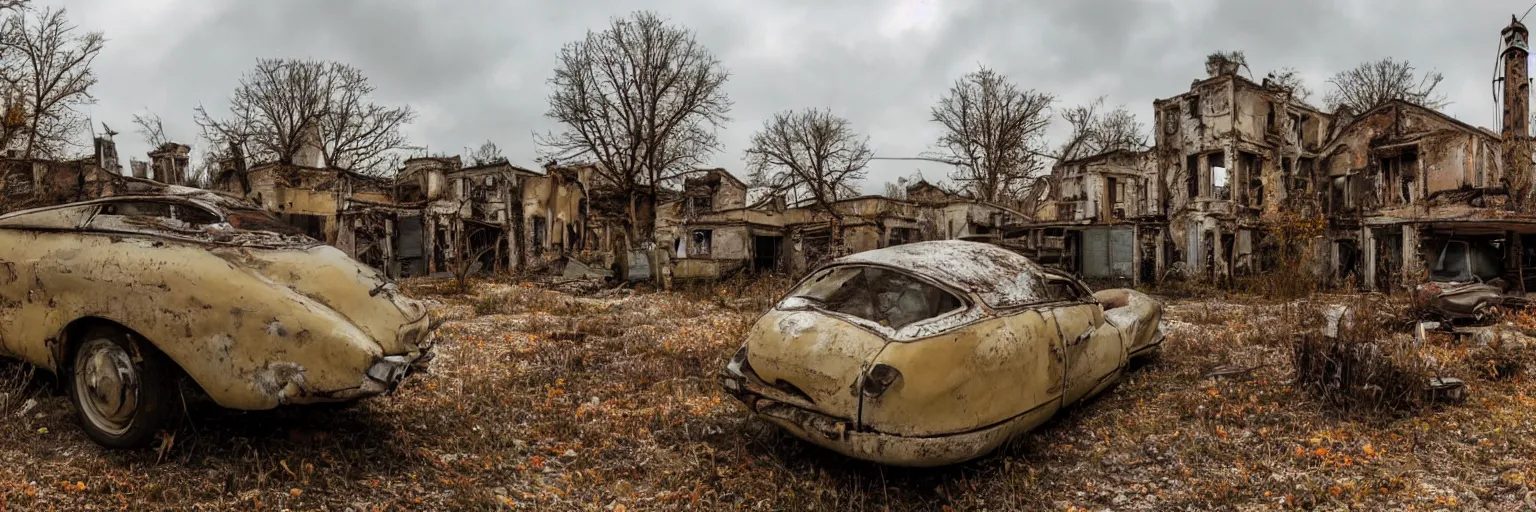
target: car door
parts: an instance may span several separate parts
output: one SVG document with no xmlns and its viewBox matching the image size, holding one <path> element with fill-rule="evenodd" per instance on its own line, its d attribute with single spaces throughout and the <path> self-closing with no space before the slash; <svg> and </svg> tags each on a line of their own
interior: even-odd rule
<svg viewBox="0 0 1536 512">
<path fill-rule="evenodd" d="M 1063 404 L 1070 404 L 1105 388 L 1117 378 L 1126 361 L 1126 349 L 1119 330 L 1105 322 L 1102 307 L 1085 287 L 1070 277 L 1048 272 L 1045 276 L 1048 292 L 1058 301 L 1052 312 L 1055 317 L 1065 351 L 1065 362 Z"/>
</svg>

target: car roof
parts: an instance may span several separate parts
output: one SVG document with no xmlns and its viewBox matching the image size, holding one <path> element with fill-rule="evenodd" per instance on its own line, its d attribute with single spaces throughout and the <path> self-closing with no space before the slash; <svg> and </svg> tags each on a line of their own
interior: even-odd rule
<svg viewBox="0 0 1536 512">
<path fill-rule="evenodd" d="M 871 264 L 893 267 L 952 286 L 979 297 L 991 307 L 1007 307 L 1039 302 L 1044 296 L 1044 280 L 1042 268 L 1023 255 L 992 244 L 954 240 L 941 240 L 905 244 L 853 254 L 834 261 L 831 265 L 858 264 Z"/>
<path fill-rule="evenodd" d="M 229 210 L 241 210 L 260 209 L 257 205 L 217 192 L 181 186 L 166 186 L 158 192 L 136 193 L 108 196 L 80 201 L 48 205 L 11 212 L 0 215 L 0 219 L 20 218 L 34 214 L 66 208 L 119 202 L 140 201 L 169 201 L 196 204 L 210 209 L 221 217 Z"/>
</svg>

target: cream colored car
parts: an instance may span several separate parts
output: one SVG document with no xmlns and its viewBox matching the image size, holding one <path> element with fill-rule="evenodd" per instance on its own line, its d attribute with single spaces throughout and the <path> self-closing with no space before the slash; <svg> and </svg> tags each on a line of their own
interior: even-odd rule
<svg viewBox="0 0 1536 512">
<path fill-rule="evenodd" d="M 185 375 L 218 404 L 233 409 L 258 410 L 289 404 L 347 401 L 391 391 L 430 352 L 432 325 L 424 306 L 404 296 L 388 279 L 336 249 L 309 238 L 247 203 L 209 192 L 173 187 L 168 194 L 109 198 L 0 215 L 0 353 L 54 372 L 74 399 L 83 428 L 94 441 L 113 448 L 147 445 L 161 429 L 170 428 L 181 405 L 177 379 Z"/>
<path fill-rule="evenodd" d="M 1062 408 L 1107 389 L 1123 375 L 1131 358 L 1158 352 L 1163 338 L 1160 326 L 1162 306 L 1152 298 L 1133 290 L 1107 290 L 1095 294 L 1073 277 L 1038 266 L 1025 257 L 995 245 L 961 241 L 935 241 L 901 245 L 847 256 L 815 270 L 750 328 L 745 343 L 719 374 L 724 388 L 758 416 L 803 439 L 853 457 L 901 466 L 934 466 L 964 461 L 986 454 L 1010 438 L 1035 428 Z"/>
</svg>

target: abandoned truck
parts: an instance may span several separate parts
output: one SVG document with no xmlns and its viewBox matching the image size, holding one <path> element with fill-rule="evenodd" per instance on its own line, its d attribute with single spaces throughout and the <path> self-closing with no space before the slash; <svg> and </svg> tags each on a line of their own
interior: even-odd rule
<svg viewBox="0 0 1536 512">
<path fill-rule="evenodd" d="M 1040 266 L 1021 255 L 994 245 L 962 241 L 932 241 L 894 246 L 840 258 L 812 272 L 749 329 L 746 341 L 719 374 L 724 388 L 758 416 L 804 440 L 856 458 L 903 466 L 935 466 L 965 461 L 986 454 L 1010 438 L 1035 428 L 1063 407 L 1105 390 L 1121 378 L 1130 359 L 1160 351 L 1162 304 L 1133 290 L 1105 290 L 1095 294 L 1075 278 Z"/>
<path fill-rule="evenodd" d="M 432 325 L 424 305 L 406 297 L 382 275 L 241 200 L 173 186 L 164 195 L 124 196 L 28 210 L 0 216 L 0 353 L 53 372 L 75 402 L 83 429 L 97 444 L 117 448 L 146 446 L 161 429 L 171 428 L 180 400 L 178 379 L 184 376 L 222 407 L 256 411 L 287 404 L 347 401 L 391 391 L 431 351 Z"/>
</svg>

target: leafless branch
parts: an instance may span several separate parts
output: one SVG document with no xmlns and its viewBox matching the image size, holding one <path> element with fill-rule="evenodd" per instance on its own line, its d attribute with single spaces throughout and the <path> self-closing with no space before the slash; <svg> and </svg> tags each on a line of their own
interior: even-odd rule
<svg viewBox="0 0 1536 512">
<path fill-rule="evenodd" d="M 1138 151 L 1147 148 L 1148 142 L 1144 125 L 1123 105 L 1104 113 L 1104 98 L 1100 97 L 1090 103 L 1063 110 L 1062 116 L 1072 128 L 1068 138 L 1057 151 L 1058 160 L 1066 161 L 1116 150 Z"/>
<path fill-rule="evenodd" d="M 637 12 L 626 18 L 614 18 L 607 29 L 589 32 L 584 39 L 566 45 L 559 54 L 546 116 L 566 126 L 563 132 L 537 137 L 545 158 L 596 161 L 599 182 L 634 199 L 644 191 L 673 182 L 698 167 L 720 147 L 715 131 L 727 118 L 731 104 L 722 87 L 729 77 L 714 54 L 695 40 L 693 31 L 670 24 L 652 12 Z M 639 233 L 631 233 L 631 240 L 641 240 Z M 634 219 L 627 217 L 633 232 Z"/>
<path fill-rule="evenodd" d="M 1049 93 L 1020 89 L 1005 76 L 983 67 L 958 79 L 950 90 L 931 111 L 932 119 L 944 128 L 937 142 L 938 157 L 955 163 L 957 167 L 949 177 L 982 200 L 997 201 L 1017 196 L 1032 174 L 1044 168 L 1045 131 L 1051 120 L 1050 109 L 1056 98 Z"/>
<path fill-rule="evenodd" d="M 222 144 L 231 141 L 242 142 L 254 160 L 291 163 L 304 144 L 306 131 L 318 127 L 322 151 L 329 165 L 375 175 L 391 171 L 387 164 L 397 152 L 411 149 L 401 129 L 416 117 L 410 106 L 389 107 L 374 103 L 369 97 L 374 90 L 360 70 L 343 63 L 285 59 L 260 59 L 253 70 L 245 75 L 231 97 L 229 117 L 222 119 L 216 118 L 200 106 L 196 110 L 196 118 L 205 135 Z"/>
<path fill-rule="evenodd" d="M 24 117 L 25 145 L 23 154 L 27 157 L 62 157 L 70 146 L 77 145 L 73 138 L 84 125 L 85 119 L 75 108 L 95 102 L 89 90 L 98 82 L 91 65 L 106 41 L 100 32 L 77 33 L 75 26 L 70 23 L 63 8 L 55 9 L 50 7 L 36 12 L 35 16 L 15 15 L 8 18 L 0 32 L 0 58 L 19 58 L 19 65 L 7 65 L 0 69 L 0 85 L 20 97 L 18 105 Z"/>
<path fill-rule="evenodd" d="M 1286 67 L 1275 71 L 1270 72 L 1267 77 L 1271 84 L 1288 91 L 1295 100 L 1304 101 L 1314 93 L 1305 83 L 1298 70 L 1292 67 Z"/>
<path fill-rule="evenodd" d="M 138 126 L 138 131 L 143 137 L 145 142 L 152 148 L 157 148 L 170 141 L 165 135 L 162 118 L 157 114 L 149 113 L 144 115 L 134 114 L 133 119 L 134 124 Z"/>
<path fill-rule="evenodd" d="M 1325 103 L 1330 110 L 1336 110 L 1343 105 L 1359 113 L 1391 100 L 1403 100 L 1434 109 L 1442 108 L 1447 104 L 1445 95 L 1436 93 L 1435 89 L 1444 78 L 1439 72 L 1429 72 L 1420 77 L 1416 75 L 1414 67 L 1408 61 L 1396 61 L 1389 57 L 1380 60 L 1363 63 L 1352 69 L 1340 72 L 1327 81 L 1335 88 L 1325 97 Z"/>
<path fill-rule="evenodd" d="M 487 140 L 477 148 L 473 149 L 465 148 L 465 152 L 471 165 L 485 165 L 507 161 L 500 149 L 494 142 Z"/>
<path fill-rule="evenodd" d="M 765 186 L 776 192 L 785 193 L 797 199 L 807 198 L 836 218 L 839 214 L 829 206 L 837 200 L 854 194 L 854 187 L 865 174 L 864 168 L 874 155 L 868 146 L 868 137 L 861 137 L 854 132 L 849 121 L 822 109 L 778 112 L 763 124 L 763 128 L 752 137 L 746 158 L 754 186 Z"/>
</svg>

